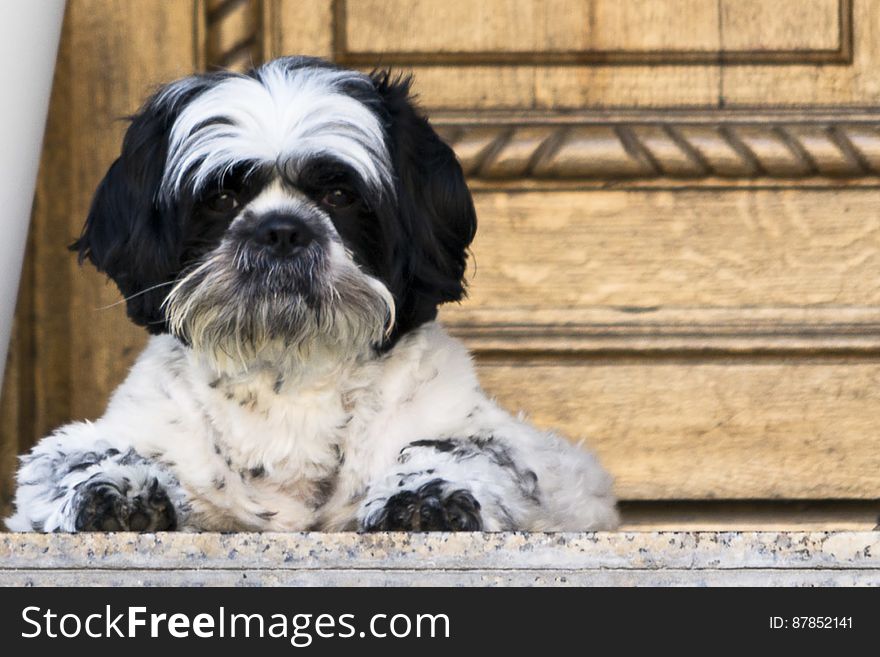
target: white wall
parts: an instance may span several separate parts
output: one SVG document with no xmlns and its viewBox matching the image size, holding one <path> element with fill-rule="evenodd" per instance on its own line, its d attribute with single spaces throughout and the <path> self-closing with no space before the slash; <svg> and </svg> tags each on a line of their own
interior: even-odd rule
<svg viewBox="0 0 880 657">
<path fill-rule="evenodd" d="M 61 0 L 0 0 L 0 85 L 0 208 L 3 214 L 0 218 L 0 383 L 4 369 L 39 161 L 65 2 Z"/>
</svg>

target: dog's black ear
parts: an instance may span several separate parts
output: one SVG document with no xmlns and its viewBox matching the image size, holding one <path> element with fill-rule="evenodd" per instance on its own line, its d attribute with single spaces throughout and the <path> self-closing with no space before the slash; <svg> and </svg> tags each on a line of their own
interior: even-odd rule
<svg viewBox="0 0 880 657">
<path fill-rule="evenodd" d="M 396 174 L 398 221 L 404 238 L 396 243 L 400 253 L 390 254 L 393 265 L 392 285 L 398 306 L 394 338 L 436 317 L 438 306 L 445 302 L 461 300 L 465 294 L 464 277 L 468 250 L 476 231 L 476 216 L 471 195 L 467 187 L 462 169 L 453 151 L 439 136 L 414 104 L 410 94 L 411 77 L 393 77 L 386 71 L 371 75 L 382 100 L 389 140 L 390 153 Z"/>
<path fill-rule="evenodd" d="M 128 316 L 136 323 L 145 327 L 153 334 L 167 331 L 162 303 L 180 269 L 180 253 L 182 225 L 175 202 L 161 199 L 159 192 L 166 160 L 169 133 L 181 108 L 204 87 L 200 78 L 192 77 L 168 85 L 153 96 L 132 119 L 124 138 L 120 156 L 110 167 L 97 189 L 81 236 L 70 248 L 78 252 L 80 264 L 87 259 L 114 281 L 127 301 Z"/>
</svg>

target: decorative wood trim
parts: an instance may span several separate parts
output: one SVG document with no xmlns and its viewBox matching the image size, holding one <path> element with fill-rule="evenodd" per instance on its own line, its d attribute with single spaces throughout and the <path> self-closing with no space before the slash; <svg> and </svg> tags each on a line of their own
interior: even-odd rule
<svg viewBox="0 0 880 657">
<path fill-rule="evenodd" d="M 877 527 L 880 514 L 880 500 L 799 500 L 795 501 L 765 500 L 736 501 L 732 500 L 635 500 L 619 502 L 618 507 L 621 514 L 621 531 L 825 531 L 833 530 L 872 531 Z"/>
<path fill-rule="evenodd" d="M 656 50 L 646 52 L 617 50 L 525 51 L 416 52 L 407 51 L 351 52 L 348 48 L 346 34 L 347 0 L 333 0 L 334 61 L 345 65 L 365 67 L 386 66 L 423 66 L 586 65 L 784 65 L 807 64 L 851 64 L 853 59 L 853 0 L 838 0 L 839 24 L 838 47 L 832 50 L 817 49 L 813 50 L 798 49 L 774 50 L 769 49 L 736 51 Z"/>
<path fill-rule="evenodd" d="M 839 5 L 839 50 L 841 58 L 840 63 L 848 64 L 852 64 L 854 55 L 854 30 L 853 7 L 853 0 L 840 0 Z"/>
<path fill-rule="evenodd" d="M 742 110 L 731 111 L 709 110 L 702 112 L 668 110 L 663 112 L 597 112 L 575 115 L 507 114 L 464 115 L 451 113 L 433 115 L 432 122 L 455 149 L 469 178 L 486 181 L 537 180 L 543 181 L 660 179 L 673 180 L 723 179 L 788 179 L 801 180 L 819 177 L 841 180 L 875 178 L 880 174 L 880 113 L 874 110 L 825 112 Z"/>
<path fill-rule="evenodd" d="M 269 4 L 263 0 L 197 0 L 196 8 L 198 29 L 202 33 L 197 35 L 196 41 L 201 52 L 196 53 L 200 69 L 207 70 L 222 68 L 236 70 L 245 70 L 263 61 L 265 52 L 264 24 L 271 30 L 271 24 L 263 21 L 269 14 Z"/>
<path fill-rule="evenodd" d="M 442 319 L 453 334 L 467 342 L 469 347 L 484 360 L 519 358 L 543 358 L 550 354 L 557 360 L 568 354 L 579 359 L 632 356 L 697 357 L 717 358 L 733 355 L 778 357 L 795 355 L 815 357 L 826 355 L 880 358 L 880 311 L 867 307 L 799 308 L 750 308 L 728 309 L 706 308 L 621 308 L 541 309 L 542 320 L 534 322 L 524 321 L 529 312 L 450 308 L 442 310 Z"/>
<path fill-rule="evenodd" d="M 260 44 L 261 48 L 261 58 L 254 62 L 258 64 L 278 56 L 297 54 L 284 52 L 281 51 L 283 23 L 281 17 L 282 10 L 280 3 L 284 0 L 260 0 L 262 5 Z"/>
</svg>

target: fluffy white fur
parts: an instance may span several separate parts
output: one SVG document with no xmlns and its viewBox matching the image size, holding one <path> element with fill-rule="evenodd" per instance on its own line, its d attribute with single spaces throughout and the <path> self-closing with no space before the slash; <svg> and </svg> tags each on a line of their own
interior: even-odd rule
<svg viewBox="0 0 880 657">
<path fill-rule="evenodd" d="M 484 529 L 585 530 L 614 527 L 616 520 L 610 480 L 591 454 L 551 433 L 540 431 L 502 410 L 480 390 L 467 350 L 434 322 L 403 338 L 389 354 L 377 359 L 360 359 L 341 368 L 317 372 L 309 382 L 274 390 L 278 373 L 269 368 L 215 384 L 216 374 L 172 336 L 154 337 L 98 422 L 70 424 L 39 444 L 18 473 L 17 513 L 6 522 L 11 530 L 74 531 L 70 497 L 53 500 L 42 471 L 58 453 L 102 451 L 109 447 L 156 458 L 155 466 L 142 463 L 115 466 L 108 476 L 128 475 L 133 482 L 130 496 L 136 496 L 154 475 L 170 488 L 180 510 L 180 528 L 194 530 L 337 530 L 362 528 L 402 486 L 413 489 L 430 479 L 443 478 L 446 487 L 470 490 L 482 505 Z M 536 500 L 523 496 L 515 474 L 482 455 L 461 460 L 428 447 L 405 448 L 415 440 L 489 435 L 536 475 Z M 336 472 L 335 489 L 319 508 L 314 504 L 315 482 Z M 102 469 L 101 462 L 70 474 L 63 484 L 67 491 Z"/>
<path fill-rule="evenodd" d="M 272 164 L 282 159 L 290 163 L 320 154 L 330 154 L 348 164 L 377 189 L 388 188 L 391 177 L 389 158 L 382 128 L 374 114 L 361 103 L 341 92 L 342 85 L 368 85 L 365 76 L 356 72 L 309 68 L 291 70 L 279 64 L 271 63 L 260 69 L 260 78 L 232 77 L 225 79 L 190 103 L 176 120 L 171 133 L 163 192 L 169 196 L 178 190 L 188 175 L 193 189 L 198 190 L 210 176 L 244 162 L 256 164 Z M 171 96 L 186 91 L 188 84 L 184 81 L 168 88 L 164 93 Z"/>
</svg>

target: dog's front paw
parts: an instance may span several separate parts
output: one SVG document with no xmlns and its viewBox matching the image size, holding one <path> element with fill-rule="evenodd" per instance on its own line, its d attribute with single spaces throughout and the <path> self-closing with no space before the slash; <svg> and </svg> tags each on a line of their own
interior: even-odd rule
<svg viewBox="0 0 880 657">
<path fill-rule="evenodd" d="M 446 491 L 446 482 L 440 479 L 433 479 L 415 490 L 400 492 L 388 498 L 383 507 L 369 516 L 364 524 L 364 531 L 480 531 L 483 525 L 480 513 L 480 504 L 468 490 L 461 489 Z"/>
<path fill-rule="evenodd" d="M 76 531 L 128 531 L 145 532 L 174 530 L 177 526 L 177 519 L 174 507 L 166 492 L 155 478 L 149 483 L 138 491 L 132 491 L 129 482 L 118 483 L 106 478 L 93 478 L 83 483 L 75 498 L 76 509 L 75 526 Z"/>
</svg>

